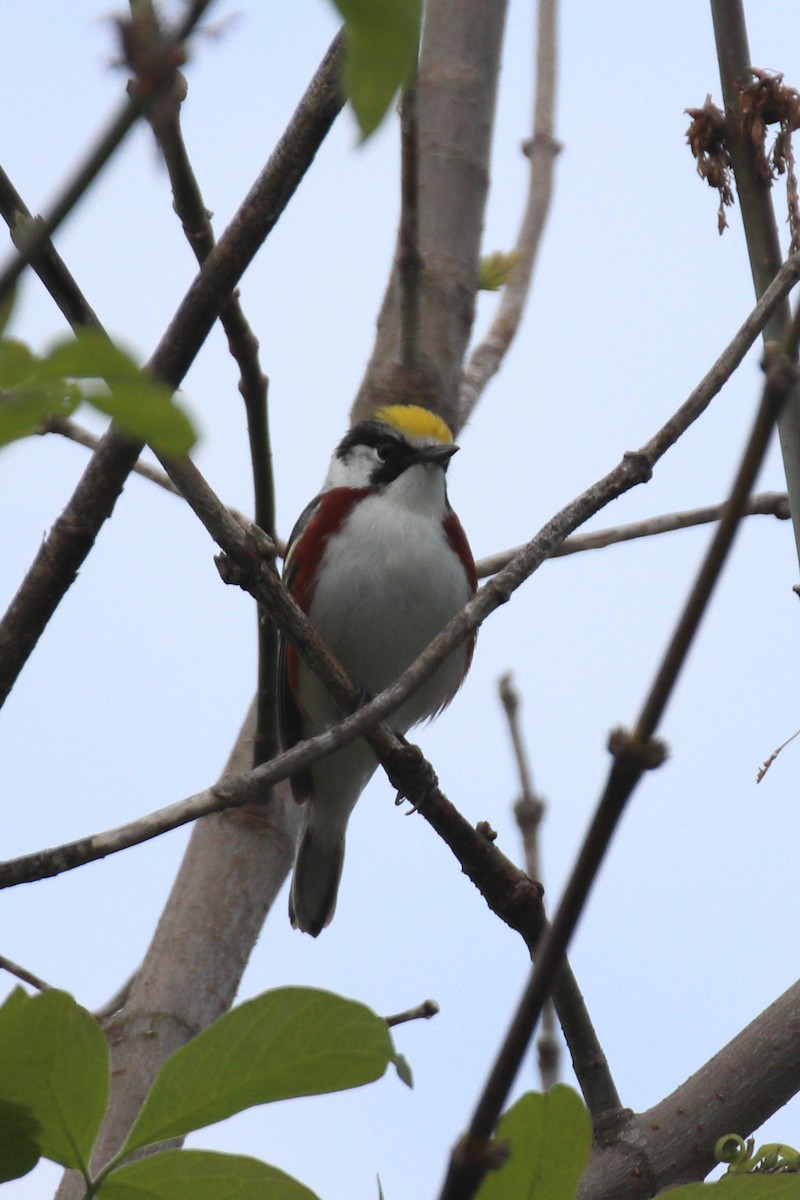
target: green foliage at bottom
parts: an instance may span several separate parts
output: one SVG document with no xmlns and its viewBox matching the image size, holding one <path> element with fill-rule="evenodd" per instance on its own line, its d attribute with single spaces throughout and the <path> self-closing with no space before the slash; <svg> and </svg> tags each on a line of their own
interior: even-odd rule
<svg viewBox="0 0 800 1200">
<path fill-rule="evenodd" d="M 385 1021 L 360 1003 L 308 987 L 275 989 L 236 1007 L 167 1059 L 159 1071 L 126 1143 L 116 1157 L 93 1178 L 88 1165 L 108 1102 L 109 1060 L 106 1039 L 97 1020 L 68 994 L 50 989 L 32 998 L 18 987 L 0 1008 L 0 1183 L 26 1175 L 42 1157 L 79 1170 L 86 1181 L 86 1196 L 106 1200 L 316 1200 L 310 1190 L 278 1169 L 251 1158 L 193 1150 L 168 1149 L 128 1162 L 132 1153 L 221 1120 L 251 1106 L 302 1095 L 321 1094 L 359 1086 L 380 1078 L 392 1062 L 407 1083 L 408 1067 L 396 1053 Z"/>
<path fill-rule="evenodd" d="M 40 1124 L 27 1107 L 0 1100 L 0 1183 L 24 1176 L 35 1167 L 40 1157 L 39 1140 Z"/>
<path fill-rule="evenodd" d="M 97 1194 L 99 1200 L 316 1200 L 315 1194 L 297 1181 L 276 1168 L 252 1158 L 197 1150 L 167 1150 L 117 1168 L 101 1186 Z"/>
<path fill-rule="evenodd" d="M 478 1194 L 479 1200 L 529 1200 L 532 1196 L 544 1200 L 572 1200 L 588 1159 L 591 1146 L 591 1123 L 588 1112 L 579 1096 L 571 1089 L 559 1083 L 545 1093 L 527 1093 L 503 1115 L 498 1125 L 495 1143 L 508 1143 L 509 1157 L 502 1166 L 485 1177 Z"/>
<path fill-rule="evenodd" d="M 773 1175 L 755 1174 L 735 1176 L 726 1176 L 719 1180 L 711 1183 L 695 1183 L 668 1190 L 658 1194 L 670 1200 L 800 1200 L 800 1174 L 783 1174 Z"/>
<path fill-rule="evenodd" d="M 107 1105 L 109 1081 L 108 1050 L 106 1040 L 95 1018 L 64 992 L 51 989 L 31 998 L 20 988 L 16 988 L 0 1009 L 0 1101 L 26 1109 L 37 1126 L 36 1138 L 40 1153 L 63 1166 L 85 1170 Z M 9 1168 L 0 1143 L 0 1177 Z"/>
</svg>

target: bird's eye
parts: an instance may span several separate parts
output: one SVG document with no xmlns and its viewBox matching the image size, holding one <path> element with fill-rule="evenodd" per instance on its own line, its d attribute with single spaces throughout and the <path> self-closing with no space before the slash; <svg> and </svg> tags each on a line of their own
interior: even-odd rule
<svg viewBox="0 0 800 1200">
<path fill-rule="evenodd" d="M 386 440 L 387 441 L 380 443 L 376 448 L 377 456 L 384 462 L 389 461 L 394 455 L 396 449 L 395 442 Z"/>
</svg>

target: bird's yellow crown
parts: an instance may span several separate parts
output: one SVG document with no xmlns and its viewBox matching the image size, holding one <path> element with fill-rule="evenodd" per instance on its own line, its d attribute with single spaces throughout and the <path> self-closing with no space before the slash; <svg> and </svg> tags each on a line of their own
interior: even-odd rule
<svg viewBox="0 0 800 1200">
<path fill-rule="evenodd" d="M 453 443 L 453 436 L 449 427 L 438 415 L 418 405 L 403 405 L 397 404 L 380 407 L 375 413 L 375 418 L 385 422 L 407 437 L 417 439 L 432 440 L 447 444 Z"/>
</svg>

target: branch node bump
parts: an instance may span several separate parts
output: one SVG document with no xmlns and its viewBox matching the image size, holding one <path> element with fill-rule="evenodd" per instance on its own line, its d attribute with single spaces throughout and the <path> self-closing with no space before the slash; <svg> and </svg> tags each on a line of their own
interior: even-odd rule
<svg viewBox="0 0 800 1200">
<path fill-rule="evenodd" d="M 541 823 L 547 806 L 543 800 L 535 796 L 522 796 L 514 803 L 514 814 L 521 832 L 531 831 L 535 832 Z"/>
<path fill-rule="evenodd" d="M 129 86 L 130 94 L 145 100 L 162 90 L 168 83 L 170 90 L 174 89 L 173 100 L 180 104 L 186 93 L 186 80 L 176 85 L 175 79 L 179 68 L 186 63 L 187 57 L 185 48 L 163 34 L 155 13 L 149 10 L 140 10 L 129 20 L 116 19 L 124 62 L 136 76 L 136 82 Z"/>
<path fill-rule="evenodd" d="M 661 766 L 668 756 L 668 747 L 662 739 L 652 738 L 642 741 L 634 734 L 621 727 L 612 731 L 608 740 L 608 749 L 615 760 L 625 765 L 634 766 L 643 771 L 656 769 Z"/>
<path fill-rule="evenodd" d="M 491 843 L 495 842 L 497 838 L 497 833 L 488 821 L 484 820 L 478 822 L 476 826 L 476 832 Z"/>
<path fill-rule="evenodd" d="M 797 385 L 800 374 L 800 368 L 788 356 L 783 346 L 778 342 L 770 341 L 765 346 L 761 366 L 764 374 L 770 386 L 777 389 L 784 395 L 788 395 Z"/>
<path fill-rule="evenodd" d="M 623 455 L 623 459 L 626 464 L 636 472 L 637 477 L 640 482 L 647 482 L 652 478 L 653 470 L 653 464 L 650 456 L 643 450 L 638 450 L 634 451 L 625 451 Z"/>
<path fill-rule="evenodd" d="M 539 131 L 531 138 L 524 139 L 521 144 L 521 150 L 524 156 L 531 160 L 536 152 L 544 152 L 555 158 L 564 150 L 564 144 L 548 132 Z"/>
<path fill-rule="evenodd" d="M 509 1159 L 512 1149 L 510 1141 L 504 1140 L 497 1140 L 491 1141 L 481 1138 L 476 1138 L 467 1134 L 462 1137 L 453 1152 L 453 1164 L 459 1168 L 467 1171 L 471 1171 L 477 1168 L 482 1172 L 488 1170 L 497 1170 Z"/>
</svg>

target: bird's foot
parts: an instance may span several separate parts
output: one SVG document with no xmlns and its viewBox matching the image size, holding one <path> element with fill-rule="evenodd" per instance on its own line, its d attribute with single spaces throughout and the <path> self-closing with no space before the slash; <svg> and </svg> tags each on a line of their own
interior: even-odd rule
<svg viewBox="0 0 800 1200">
<path fill-rule="evenodd" d="M 438 787 L 438 779 L 435 772 L 418 747 L 408 742 L 404 736 L 398 734 L 398 739 L 402 744 L 393 754 L 391 762 L 386 764 L 390 769 L 390 776 L 397 789 L 396 806 L 406 801 L 411 806 L 406 815 L 411 815 L 427 802 Z"/>
</svg>

